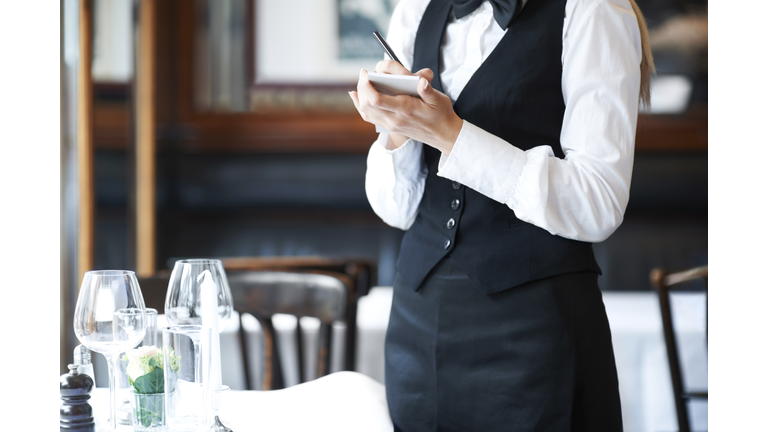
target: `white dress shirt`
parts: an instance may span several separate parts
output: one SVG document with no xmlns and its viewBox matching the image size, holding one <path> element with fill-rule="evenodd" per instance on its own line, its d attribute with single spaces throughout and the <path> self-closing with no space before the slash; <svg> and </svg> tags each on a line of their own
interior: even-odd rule
<svg viewBox="0 0 768 432">
<path fill-rule="evenodd" d="M 640 34 L 636 18 L 628 0 L 567 0 L 562 35 L 562 87 L 565 109 L 560 141 L 566 159 L 557 158 L 550 146 L 540 146 L 524 151 L 466 121 L 449 155 L 441 155 L 437 175 L 458 182 L 510 207 L 519 219 L 566 238 L 592 242 L 603 241 L 621 224 L 629 197 L 639 99 L 641 50 Z M 386 150 L 387 133 L 381 133 L 370 149 L 367 161 L 366 192 L 373 210 L 389 225 L 406 230 L 413 224 L 424 189 L 427 172 L 422 156 L 423 143 L 411 139 L 395 150 Z M 485 1 L 476 11 L 458 20 L 451 13 L 441 45 L 440 78 L 445 92 L 454 102 L 468 81 L 505 34 L 494 19 L 491 4 Z M 387 37 L 389 43 L 407 69 L 413 65 L 415 36 L 422 16 L 430 0 L 401 0 L 394 9 Z"/>
</svg>

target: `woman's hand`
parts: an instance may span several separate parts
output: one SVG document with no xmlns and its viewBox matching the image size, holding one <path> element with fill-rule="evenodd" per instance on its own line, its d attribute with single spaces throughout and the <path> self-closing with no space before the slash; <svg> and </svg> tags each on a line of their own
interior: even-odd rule
<svg viewBox="0 0 768 432">
<path fill-rule="evenodd" d="M 408 137 L 415 139 L 436 148 L 446 155 L 450 153 L 464 122 L 453 111 L 451 99 L 433 88 L 430 83 L 433 78 L 433 72 L 427 68 L 412 74 L 397 62 L 390 60 L 378 62 L 375 72 L 420 76 L 418 87 L 419 98 L 404 95 L 392 96 L 380 94 L 369 81 L 367 71 L 362 69 L 356 92 L 350 92 L 351 98 L 364 121 L 386 128 L 391 132 L 387 148 L 394 149 L 404 144 Z"/>
</svg>

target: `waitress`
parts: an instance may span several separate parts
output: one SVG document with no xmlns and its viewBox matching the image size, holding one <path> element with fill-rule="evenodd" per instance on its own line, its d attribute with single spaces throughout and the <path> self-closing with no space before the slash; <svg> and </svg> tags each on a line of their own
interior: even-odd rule
<svg viewBox="0 0 768 432">
<path fill-rule="evenodd" d="M 406 230 L 398 259 L 392 309 L 387 333 L 385 378 L 388 404 L 396 431 L 622 431 L 618 384 L 609 326 L 597 281 L 600 272 L 590 243 L 603 241 L 620 225 L 628 201 L 639 101 L 649 102 L 648 80 L 653 67 L 644 20 L 633 0 L 401 0 L 393 12 L 387 40 L 404 64 L 386 60 L 376 65 L 376 72 L 420 75 L 419 97 L 379 95 L 362 70 L 356 92 L 349 93 L 363 119 L 391 131 L 380 135 L 369 151 L 365 190 L 373 210 L 389 225 Z"/>
</svg>

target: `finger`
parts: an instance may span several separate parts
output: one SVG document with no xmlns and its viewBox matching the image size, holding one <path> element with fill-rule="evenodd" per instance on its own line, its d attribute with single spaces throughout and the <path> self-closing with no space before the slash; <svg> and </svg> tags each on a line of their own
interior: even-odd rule
<svg viewBox="0 0 768 432">
<path fill-rule="evenodd" d="M 360 100 L 360 95 L 356 92 L 352 91 L 348 92 L 356 108 L 361 115 L 366 116 L 366 112 L 360 107 L 363 105 Z M 365 105 L 381 111 L 390 111 L 385 108 L 384 109 L 369 102 Z M 386 102 L 382 105 L 390 106 L 392 102 Z M 390 98 L 390 96 L 380 95 L 384 98 Z M 370 110 L 370 108 L 367 109 Z"/>
<path fill-rule="evenodd" d="M 357 92 L 353 91 L 347 92 L 350 96 L 356 109 L 360 115 L 363 120 L 366 120 L 366 115 L 362 110 L 361 111 L 359 98 Z"/>
<path fill-rule="evenodd" d="M 361 107 L 370 100 L 376 100 L 379 96 L 378 92 L 368 78 L 368 74 L 365 69 L 361 69 L 360 76 L 357 87 L 357 91 Z"/>
<path fill-rule="evenodd" d="M 390 98 L 390 96 L 381 95 L 373 86 L 367 78 L 367 71 L 361 69 L 361 77 L 358 83 L 358 92 L 349 92 L 355 106 L 364 121 L 374 124 L 384 124 L 388 116 L 392 116 L 391 112 L 380 107 L 382 98 Z M 389 106 L 389 104 L 384 105 Z"/>
<path fill-rule="evenodd" d="M 433 71 L 429 68 L 425 68 L 420 70 L 413 74 L 424 78 L 431 83 L 434 77 L 434 75 Z"/>
<path fill-rule="evenodd" d="M 372 108 L 368 105 L 366 109 L 362 107 L 363 104 L 360 100 L 360 95 L 356 92 L 353 91 L 349 93 L 355 107 L 363 120 L 369 123 L 378 124 L 376 119 L 380 118 L 383 111 Z"/>
<path fill-rule="evenodd" d="M 384 60 L 378 62 L 375 69 L 376 73 L 385 73 L 403 75 L 411 75 L 413 74 L 399 63 L 393 60 Z"/>
<path fill-rule="evenodd" d="M 368 78 L 368 73 L 365 69 L 361 69 L 360 76 L 357 87 L 357 91 L 361 108 L 368 100 L 372 99 L 374 100 L 378 99 L 379 94 L 378 92 Z"/>
<path fill-rule="evenodd" d="M 363 69 L 361 68 L 359 75 L 359 77 L 357 87 L 358 93 L 360 92 L 362 85 L 363 87 L 366 82 L 368 82 L 367 72 Z"/>
<path fill-rule="evenodd" d="M 359 104 L 362 110 L 368 112 L 370 108 L 387 111 L 392 111 L 398 106 L 398 102 L 392 100 L 397 96 L 390 96 L 379 93 L 368 79 L 368 72 L 365 70 L 361 70 L 361 78 L 358 84 L 358 88 Z"/>
<path fill-rule="evenodd" d="M 356 109 L 360 112 L 359 101 L 358 95 L 357 92 L 353 91 L 348 92 L 348 93 L 350 96 Z"/>
<path fill-rule="evenodd" d="M 435 106 L 439 101 L 441 94 L 431 86 L 429 82 L 424 78 L 420 78 L 417 89 L 420 96 L 422 100 L 431 106 Z"/>
<path fill-rule="evenodd" d="M 354 105 L 361 117 L 364 121 L 369 122 L 370 118 L 361 108 L 360 106 L 360 102 L 358 93 L 354 91 L 353 91 L 348 92 L 348 93 L 353 102 Z"/>
</svg>

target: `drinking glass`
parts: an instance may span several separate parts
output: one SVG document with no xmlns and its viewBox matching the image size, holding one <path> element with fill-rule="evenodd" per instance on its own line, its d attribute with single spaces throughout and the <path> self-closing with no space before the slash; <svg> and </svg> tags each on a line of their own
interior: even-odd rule
<svg viewBox="0 0 768 432">
<path fill-rule="evenodd" d="M 145 335 L 147 323 L 143 297 L 134 272 L 121 270 L 105 270 L 103 271 L 90 271 L 85 273 L 78 297 L 74 318 L 74 331 L 80 343 L 93 351 L 103 354 L 107 360 L 110 394 L 110 430 L 114 431 L 116 427 L 116 412 L 117 398 L 115 373 L 119 368 L 120 354 L 138 345 Z"/>
<path fill-rule="evenodd" d="M 122 353 L 118 362 L 119 367 L 116 370 L 116 386 L 118 394 L 118 400 L 120 402 L 117 408 L 117 423 L 125 425 L 132 424 L 133 409 L 131 401 L 134 397 L 129 379 L 127 373 L 127 369 L 129 362 Z M 159 347 L 157 341 L 157 317 L 158 313 L 156 309 L 150 308 L 145 308 L 147 321 L 146 332 L 144 337 L 139 346 L 154 346 Z"/>
<path fill-rule="evenodd" d="M 209 425 L 208 418 L 209 395 L 208 388 L 209 382 L 205 379 L 210 374 L 203 368 L 210 368 L 210 359 L 211 351 L 195 349 L 200 346 L 210 346 L 211 328 L 200 325 L 183 325 L 163 328 L 163 346 L 165 405 L 165 414 L 168 427 L 174 431 L 192 431 L 207 430 Z"/>
<path fill-rule="evenodd" d="M 202 275 L 208 269 L 217 288 L 218 315 L 219 319 L 218 326 L 219 332 L 223 331 L 229 323 L 232 315 L 233 305 L 232 297 L 223 266 L 221 261 L 216 259 L 188 259 L 176 261 L 170 279 L 165 302 L 165 315 L 170 325 L 202 325 L 201 285 L 203 281 Z"/>
</svg>

